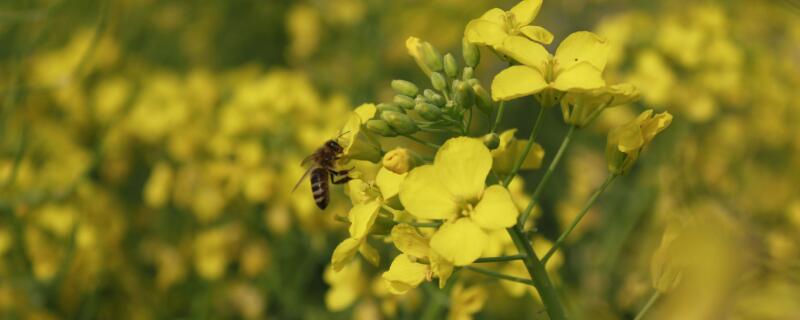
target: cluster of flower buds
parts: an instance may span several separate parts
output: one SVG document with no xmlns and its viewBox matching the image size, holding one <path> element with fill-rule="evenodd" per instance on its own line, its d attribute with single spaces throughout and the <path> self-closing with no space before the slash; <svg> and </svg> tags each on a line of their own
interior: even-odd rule
<svg viewBox="0 0 800 320">
<path fill-rule="evenodd" d="M 474 69 L 480 61 L 480 53 L 475 45 L 464 41 L 462 55 L 466 65 L 462 69 L 454 56 L 449 53 L 442 55 L 431 44 L 412 37 L 407 42 L 409 52 L 415 59 L 422 70 L 429 76 L 431 88 L 422 90 L 414 83 L 404 80 L 393 80 L 390 85 L 396 94 L 391 102 L 378 104 L 375 117 L 366 122 L 367 129 L 383 137 L 393 137 L 399 135 L 407 135 L 422 131 L 438 132 L 447 131 L 462 133 L 468 130 L 463 120 L 467 111 L 472 112 L 473 107 L 487 114 L 492 114 L 493 102 L 489 93 L 474 76 Z"/>
</svg>

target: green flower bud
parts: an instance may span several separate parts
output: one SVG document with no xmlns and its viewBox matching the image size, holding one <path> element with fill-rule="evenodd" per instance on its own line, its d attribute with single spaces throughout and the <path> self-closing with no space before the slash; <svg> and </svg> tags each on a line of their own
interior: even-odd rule
<svg viewBox="0 0 800 320">
<path fill-rule="evenodd" d="M 442 71 L 443 67 L 443 59 L 441 54 L 428 42 L 421 43 L 421 50 L 423 59 L 428 67 L 433 71 L 437 72 Z"/>
<path fill-rule="evenodd" d="M 491 115 L 493 108 L 493 103 L 489 93 L 478 83 L 471 86 L 472 89 L 475 96 L 475 103 L 479 110 L 487 115 Z"/>
<path fill-rule="evenodd" d="M 393 103 L 398 105 L 404 109 L 408 110 L 408 109 L 413 109 L 416 103 L 415 99 L 408 96 L 402 95 L 396 95 L 393 100 Z"/>
<path fill-rule="evenodd" d="M 457 77 L 458 73 L 458 65 L 456 60 L 452 54 L 448 53 L 444 56 L 444 69 L 445 73 L 448 77 L 453 78 Z"/>
<path fill-rule="evenodd" d="M 500 144 L 500 138 L 498 134 L 496 133 L 489 133 L 491 134 L 487 134 L 482 137 L 482 142 L 483 142 L 485 146 L 491 150 L 496 149 Z"/>
<path fill-rule="evenodd" d="M 417 113 L 423 118 L 430 121 L 435 121 L 441 118 L 442 113 L 440 109 L 436 106 L 429 103 L 419 103 L 414 108 Z"/>
<path fill-rule="evenodd" d="M 475 44 L 469 43 L 465 36 L 462 40 L 462 51 L 463 57 L 467 65 L 474 68 L 479 64 L 480 60 L 480 53 L 479 49 Z"/>
<path fill-rule="evenodd" d="M 419 130 L 414 121 L 407 115 L 403 113 L 391 111 L 387 111 L 381 113 L 380 117 L 389 124 L 390 127 L 400 134 L 410 134 L 415 132 Z"/>
<path fill-rule="evenodd" d="M 366 127 L 369 131 L 384 137 L 393 137 L 398 135 L 389 125 L 386 121 L 378 119 L 374 119 L 366 121 Z"/>
<path fill-rule="evenodd" d="M 446 101 L 445 100 L 443 96 L 430 89 L 426 89 L 423 93 L 424 97 L 428 100 L 426 101 L 429 102 L 439 107 L 443 107 L 444 106 Z"/>
<path fill-rule="evenodd" d="M 398 104 L 394 103 L 381 103 L 376 106 L 376 108 L 379 113 L 390 111 L 404 113 L 404 111 Z"/>
<path fill-rule="evenodd" d="M 457 85 L 454 81 L 455 95 L 455 100 L 458 105 L 464 107 L 470 107 L 474 103 L 474 99 L 472 90 L 466 82 L 458 81 Z"/>
<path fill-rule="evenodd" d="M 430 78 L 433 88 L 439 91 L 443 91 L 446 90 L 447 84 L 445 76 L 442 73 L 438 72 L 432 72 Z"/>
<path fill-rule="evenodd" d="M 474 69 L 471 67 L 465 67 L 462 72 L 462 80 L 467 80 L 474 79 Z"/>
<path fill-rule="evenodd" d="M 413 83 L 408 81 L 402 80 L 394 80 L 391 82 L 391 86 L 396 93 L 410 97 L 416 96 L 419 91 L 418 87 Z"/>
</svg>

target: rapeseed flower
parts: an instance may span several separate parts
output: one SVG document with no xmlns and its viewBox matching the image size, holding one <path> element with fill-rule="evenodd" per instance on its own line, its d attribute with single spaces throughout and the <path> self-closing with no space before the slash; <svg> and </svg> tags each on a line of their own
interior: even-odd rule
<svg viewBox="0 0 800 320">
<path fill-rule="evenodd" d="M 635 100 L 639 97 L 639 93 L 636 88 L 632 84 L 623 83 L 585 92 L 572 92 L 568 93 L 561 99 L 560 103 L 564 120 L 568 124 L 580 127 L 584 127 L 593 121 L 604 109 L 628 103 Z"/>
<path fill-rule="evenodd" d="M 435 276 L 439 278 L 439 286 L 443 288 L 453 271 L 453 265 L 434 252 L 429 245 L 430 239 L 423 237 L 413 226 L 406 224 L 398 224 L 391 230 L 391 239 L 394 244 L 402 253 L 394 259 L 388 271 L 383 274 L 382 278 L 386 281 L 389 291 L 394 294 L 404 294 L 424 281 L 429 280 Z M 422 263 L 425 259 L 429 263 Z"/>
<path fill-rule="evenodd" d="M 499 48 L 500 52 L 512 58 L 521 64 L 509 67 L 496 75 L 492 84 L 492 91 L 493 99 L 503 101 L 540 93 L 548 89 L 563 92 L 584 91 L 598 89 L 605 86 L 605 82 L 601 76 L 606 64 L 608 53 L 608 45 L 605 39 L 593 33 L 585 31 L 571 33 L 558 47 L 554 55 L 550 54 L 542 45 L 519 36 L 513 36 L 507 37 Z M 542 105 L 549 106 L 556 102 L 556 96 L 540 98 Z"/>
<path fill-rule="evenodd" d="M 523 152 L 528 141 L 515 138 L 516 129 L 509 129 L 499 135 L 499 146 L 491 151 L 493 162 L 493 169 L 497 174 L 504 175 L 509 174 L 512 170 L 515 163 Z M 537 143 L 535 143 L 523 162 L 520 170 L 530 170 L 540 168 L 545 154 L 544 149 Z"/>
<path fill-rule="evenodd" d="M 667 128 L 670 124 L 672 120 L 672 115 L 667 112 L 663 112 L 653 116 L 653 110 L 646 110 L 639 115 L 636 119 L 624 125 L 609 131 L 606 149 L 606 158 L 608 162 L 609 170 L 614 174 L 623 174 L 629 171 L 638 158 L 642 148 L 649 144 L 656 135 Z"/>
<path fill-rule="evenodd" d="M 540 26 L 531 26 L 530 23 L 535 19 L 539 12 L 542 4 L 542 0 L 523 0 L 508 11 L 497 8 L 491 9 L 482 15 L 480 18 L 470 21 L 465 30 L 465 36 L 468 42 L 478 44 L 489 46 L 497 50 L 503 45 L 505 39 L 509 37 L 522 35 L 531 40 L 546 44 L 550 44 L 553 39 L 553 35 L 547 30 Z"/>
<path fill-rule="evenodd" d="M 487 232 L 513 226 L 519 213 L 507 189 L 498 185 L 486 187 L 485 180 L 492 166 L 492 157 L 490 152 L 479 140 L 465 137 L 449 139 L 437 152 L 433 164 L 417 167 L 410 172 L 400 187 L 399 196 L 405 210 L 418 219 L 433 220 L 442 220 L 446 222 L 431 236 L 430 247 L 445 260 L 458 266 L 468 265 L 481 256 L 488 243 Z"/>
</svg>

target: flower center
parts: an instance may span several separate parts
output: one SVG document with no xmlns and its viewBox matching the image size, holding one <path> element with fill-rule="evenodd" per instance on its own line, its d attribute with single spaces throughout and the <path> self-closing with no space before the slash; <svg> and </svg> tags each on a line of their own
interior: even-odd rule
<svg viewBox="0 0 800 320">
<path fill-rule="evenodd" d="M 466 203 L 461 206 L 460 216 L 463 217 L 469 217 L 474 210 L 474 206 L 470 203 Z"/>
<path fill-rule="evenodd" d="M 516 35 L 520 32 L 519 30 L 519 26 L 516 20 L 516 18 L 514 14 L 510 12 L 505 12 L 504 16 L 503 17 L 505 23 L 504 25 L 506 33 L 510 35 Z"/>
</svg>

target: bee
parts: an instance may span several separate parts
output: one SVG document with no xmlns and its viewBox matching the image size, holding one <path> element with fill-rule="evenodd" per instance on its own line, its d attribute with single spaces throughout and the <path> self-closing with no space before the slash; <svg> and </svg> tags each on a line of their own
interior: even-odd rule
<svg viewBox="0 0 800 320">
<path fill-rule="evenodd" d="M 301 178 L 294 187 L 292 191 L 294 191 L 310 173 L 311 188 L 315 203 L 319 208 L 324 210 L 328 205 L 330 198 L 328 180 L 334 184 L 343 184 L 353 179 L 347 175 L 353 169 L 335 170 L 335 162 L 341 158 L 344 148 L 336 141 L 339 137 L 327 141 L 313 153 L 304 159 L 301 164 L 304 166 L 309 163 L 312 163 Z M 346 132 L 339 135 L 340 137 L 348 132 Z"/>
</svg>

